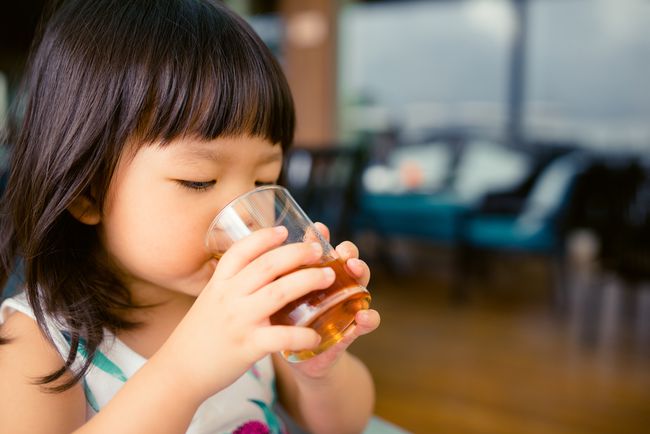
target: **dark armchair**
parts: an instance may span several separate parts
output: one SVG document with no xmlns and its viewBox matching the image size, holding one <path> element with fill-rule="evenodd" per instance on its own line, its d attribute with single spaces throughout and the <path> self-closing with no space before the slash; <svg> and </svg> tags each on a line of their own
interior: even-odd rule
<svg viewBox="0 0 650 434">
<path fill-rule="evenodd" d="M 577 185 L 589 164 L 589 155 L 581 151 L 575 151 L 557 157 L 548 162 L 531 180 L 531 184 L 528 192 L 516 207 L 513 202 L 507 202 L 511 208 L 494 206 L 495 196 L 486 195 L 486 203 L 465 214 L 460 233 L 460 243 L 457 255 L 456 272 L 453 296 L 460 301 L 468 296 L 466 277 L 489 264 L 490 257 L 498 253 L 539 256 L 546 260 L 552 270 L 558 271 L 558 266 L 563 261 L 567 219 L 574 200 Z"/>
</svg>

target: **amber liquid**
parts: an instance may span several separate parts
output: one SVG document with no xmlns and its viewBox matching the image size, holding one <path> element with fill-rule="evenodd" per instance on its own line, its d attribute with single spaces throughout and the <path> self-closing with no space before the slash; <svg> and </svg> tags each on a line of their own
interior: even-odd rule
<svg viewBox="0 0 650 434">
<path fill-rule="evenodd" d="M 335 271 L 336 277 L 334 283 L 326 289 L 314 291 L 293 301 L 271 316 L 271 323 L 275 325 L 293 325 L 311 327 L 321 336 L 321 341 L 318 347 L 299 351 L 283 351 L 283 355 L 289 362 L 299 362 L 310 358 L 325 351 L 333 345 L 342 340 L 346 333 L 355 322 L 354 318 L 357 311 L 369 308 L 371 297 L 367 290 L 353 279 L 345 269 L 342 260 L 335 259 L 312 267 L 330 267 Z"/>
</svg>

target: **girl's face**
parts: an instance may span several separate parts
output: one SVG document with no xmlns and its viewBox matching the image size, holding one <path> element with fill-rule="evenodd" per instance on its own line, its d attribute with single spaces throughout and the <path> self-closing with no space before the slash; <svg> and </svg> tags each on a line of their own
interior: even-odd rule
<svg viewBox="0 0 650 434">
<path fill-rule="evenodd" d="M 282 148 L 257 137 L 242 136 L 233 138 L 220 138 L 210 141 L 191 139 L 179 139 L 163 147 L 155 146 L 142 146 L 132 159 L 125 158 L 119 163 L 110 185 L 100 224 L 100 232 L 105 249 L 118 266 L 132 292 L 143 295 L 160 289 L 196 296 L 204 288 L 212 274 L 216 263 L 204 245 L 204 239 L 209 225 L 220 209 L 237 196 L 263 184 L 276 183 L 282 167 Z"/>
</svg>

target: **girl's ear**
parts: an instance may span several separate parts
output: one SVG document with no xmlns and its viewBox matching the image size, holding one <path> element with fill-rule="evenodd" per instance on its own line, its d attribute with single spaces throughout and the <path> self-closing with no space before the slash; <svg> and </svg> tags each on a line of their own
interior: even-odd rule
<svg viewBox="0 0 650 434">
<path fill-rule="evenodd" d="M 101 222 L 99 208 L 95 200 L 92 196 L 85 194 L 81 194 L 69 205 L 68 210 L 72 215 L 76 219 L 82 223 L 88 225 L 95 225 Z"/>
</svg>

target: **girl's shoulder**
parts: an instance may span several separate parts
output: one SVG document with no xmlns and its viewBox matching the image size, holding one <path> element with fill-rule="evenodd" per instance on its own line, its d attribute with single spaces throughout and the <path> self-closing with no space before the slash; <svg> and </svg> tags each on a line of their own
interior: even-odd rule
<svg viewBox="0 0 650 434">
<path fill-rule="evenodd" d="M 45 335 L 36 322 L 34 311 L 28 301 L 25 293 L 21 292 L 3 301 L 0 307 L 0 326 L 3 330 L 16 327 L 20 328 L 14 332 L 23 332 L 27 335 L 36 337 L 43 338 L 49 349 L 53 349 L 58 356 L 59 363 L 65 359 L 69 351 L 69 345 L 62 331 L 64 328 L 60 322 L 50 317 L 46 316 L 45 321 L 45 326 L 49 335 L 50 341 L 45 337 Z M 5 337 L 5 331 L 1 336 Z"/>
<path fill-rule="evenodd" d="M 43 377 L 63 367 L 63 360 L 59 350 L 45 335 L 36 322 L 33 311 L 27 302 L 25 295 L 21 294 L 5 300 L 0 307 L 0 335 L 5 342 L 0 347 L 0 375 L 7 376 L 7 372 L 16 373 L 12 377 L 12 381 L 21 381 L 33 385 L 39 377 Z"/>
<path fill-rule="evenodd" d="M 60 354 L 44 335 L 29 312 L 21 309 L 7 309 L 8 304 L 14 304 L 5 302 L 0 311 L 0 332 L 6 343 L 0 346 L 0 382 L 3 386 L 0 390 L 0 402 L 4 402 L 0 409 L 0 432 L 9 432 L 15 429 L 29 427 L 29 432 L 44 432 L 58 426 L 62 430 L 76 428 L 85 419 L 85 397 L 81 386 L 76 386 L 63 393 L 51 393 L 37 383 L 38 379 L 50 374 L 61 368 L 63 363 Z"/>
<path fill-rule="evenodd" d="M 0 366 L 11 365 L 26 373 L 31 371 L 30 382 L 60 368 L 62 364 L 61 356 L 44 335 L 34 319 L 28 313 L 16 310 L 5 315 L 0 320 L 0 330 L 6 343 L 0 346 Z M 0 368 L 0 375 L 6 372 L 4 368 Z"/>
<path fill-rule="evenodd" d="M 34 386 L 40 378 L 44 377 L 60 369 L 63 365 L 62 350 L 62 335 L 52 332 L 51 320 L 47 321 L 49 331 L 52 341 L 46 337 L 36 321 L 34 313 L 24 294 L 19 294 L 4 301 L 0 307 L 0 336 L 4 342 L 0 347 L 0 377 L 11 377 L 8 381 L 21 382 Z M 37 389 L 43 389 L 40 385 Z"/>
</svg>

